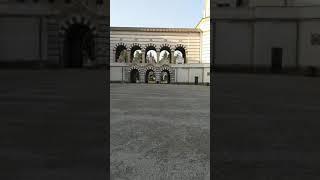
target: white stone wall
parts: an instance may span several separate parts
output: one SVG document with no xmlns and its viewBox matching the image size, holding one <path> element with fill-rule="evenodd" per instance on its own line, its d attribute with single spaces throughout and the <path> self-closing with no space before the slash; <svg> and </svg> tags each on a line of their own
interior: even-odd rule
<svg viewBox="0 0 320 180">
<path fill-rule="evenodd" d="M 200 48 L 201 50 L 201 55 L 200 60 L 201 58 L 201 63 L 210 63 L 210 17 L 209 17 L 201 20 L 201 21 L 197 27 L 197 28 L 201 30 L 201 36 L 200 34 L 201 42 Z"/>
<path fill-rule="evenodd" d="M 111 64 L 110 73 L 110 81 L 113 82 L 122 82 L 126 80 L 125 77 L 126 69 L 127 65 L 125 64 L 117 63 L 113 63 Z"/>
<path fill-rule="evenodd" d="M 33 17 L 27 18 L 29 17 L 1 17 L 0 20 L 0 53 L 0 61 L 29 61 L 40 60 L 40 36 L 39 31 L 40 23 L 39 18 Z"/>
<path fill-rule="evenodd" d="M 220 21 L 216 23 L 216 31 L 215 40 L 216 38 L 215 63 L 217 65 L 238 65 L 242 66 L 247 65 L 251 65 L 252 43 L 252 27 L 251 23 L 244 21 L 233 22 L 225 21 Z"/>
<path fill-rule="evenodd" d="M 173 65 L 173 66 L 175 69 L 175 75 L 176 83 L 193 83 L 195 82 L 195 78 L 197 75 L 198 79 L 198 82 L 201 83 L 209 83 L 210 81 L 210 75 L 207 73 L 210 72 L 210 64 L 197 64 L 199 65 L 193 64 L 186 64 L 184 65 Z"/>
<path fill-rule="evenodd" d="M 107 0 L 103 0 L 103 4 L 101 5 L 96 3 L 96 1 L 88 0 L 90 1 L 82 0 L 72 0 L 71 3 L 65 3 L 65 0 L 54 0 L 54 2 L 50 3 L 49 0 L 39 0 L 37 3 L 32 0 L 26 0 L 23 2 L 19 2 L 16 0 L 0 0 L 0 14 L 23 15 L 29 15 L 33 14 L 36 15 L 55 14 L 63 12 L 67 13 L 71 13 L 74 9 L 81 9 L 81 12 L 88 12 L 92 14 L 101 15 L 105 15 L 109 14 L 107 6 Z"/>
<path fill-rule="evenodd" d="M 320 34 L 320 20 L 311 20 L 307 21 L 304 21 L 300 23 L 300 27 L 299 29 L 300 33 L 299 40 L 299 62 L 301 66 L 307 66 L 311 65 L 316 66 L 320 68 L 320 45 L 312 45 L 311 42 L 311 34 L 315 33 Z"/>
<path fill-rule="evenodd" d="M 226 8 L 216 8 L 214 12 L 214 18 L 216 19 L 215 50 L 216 57 L 215 62 L 217 66 L 229 66 L 231 65 L 240 67 L 244 66 L 249 67 L 261 67 L 270 68 L 272 55 L 271 50 L 274 47 L 283 48 L 282 67 L 287 68 L 303 67 L 312 65 L 320 67 L 320 45 L 311 45 L 311 34 L 320 34 L 320 7 L 314 6 L 306 6 L 302 7 L 291 7 L 287 8 L 271 7 L 261 7 L 253 9 L 249 8 L 230 8 L 225 12 Z"/>
<path fill-rule="evenodd" d="M 118 43 L 124 43 L 128 47 L 135 43 L 137 43 L 145 47 L 146 45 L 151 43 L 156 45 L 159 49 L 161 44 L 169 44 L 173 49 L 176 45 L 181 44 L 185 46 L 186 48 L 187 63 L 200 63 L 200 31 L 194 32 L 195 30 L 188 32 L 180 32 L 170 31 L 166 32 L 156 31 L 138 31 L 140 30 L 135 31 L 123 30 L 115 30 L 111 28 L 110 37 L 110 62 L 115 62 L 115 54 L 114 49 Z"/>
<path fill-rule="evenodd" d="M 274 47 L 283 48 L 283 54 L 282 63 L 283 67 L 296 67 L 296 38 L 297 40 L 296 23 L 294 22 L 287 22 L 281 21 L 277 22 L 255 22 L 254 49 L 255 53 L 254 54 L 254 66 L 264 66 L 271 67 L 271 49 Z"/>
<path fill-rule="evenodd" d="M 205 83 L 209 83 L 210 81 L 210 64 L 177 64 L 171 66 L 175 69 L 174 78 L 174 82 L 171 81 L 171 83 L 189 83 L 193 84 L 195 81 L 195 77 L 198 76 L 198 83 L 200 84 Z M 128 82 L 128 74 L 127 69 L 128 71 L 128 65 L 123 63 L 111 63 L 110 72 L 110 81 L 113 82 Z"/>
</svg>

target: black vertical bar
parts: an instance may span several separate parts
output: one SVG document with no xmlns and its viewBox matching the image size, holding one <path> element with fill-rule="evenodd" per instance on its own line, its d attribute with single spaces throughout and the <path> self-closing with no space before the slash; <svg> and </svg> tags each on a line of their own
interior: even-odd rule
<svg viewBox="0 0 320 180">
<path fill-rule="evenodd" d="M 105 82 L 107 97 L 107 119 L 105 131 L 105 136 L 106 156 L 106 179 L 110 179 L 110 52 L 111 54 L 110 49 L 110 0 L 106 0 L 107 8 L 107 17 L 106 21 L 109 23 L 107 23 L 106 34 L 107 44 L 106 51 L 107 55 L 106 66 L 106 78 Z"/>
<path fill-rule="evenodd" d="M 213 76 L 214 72 L 215 54 L 215 37 L 216 25 L 214 19 L 212 18 L 213 14 L 211 10 L 212 9 L 213 9 L 213 0 L 210 0 L 210 11 L 211 11 L 210 15 L 210 179 L 213 180 L 214 178 L 214 125 L 214 119 L 213 108 L 214 108 L 213 104 L 214 98 L 213 100 L 214 80 Z"/>
<path fill-rule="evenodd" d="M 43 59 L 42 54 L 42 49 L 43 51 L 42 44 L 42 32 L 43 26 L 42 28 L 43 24 L 42 18 L 40 15 L 39 20 L 39 50 L 38 48 L 39 52 L 39 59 L 41 64 Z"/>
</svg>

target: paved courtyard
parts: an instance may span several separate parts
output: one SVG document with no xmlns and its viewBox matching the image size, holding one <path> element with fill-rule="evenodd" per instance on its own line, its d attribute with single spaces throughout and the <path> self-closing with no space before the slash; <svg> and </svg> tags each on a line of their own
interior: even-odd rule
<svg viewBox="0 0 320 180">
<path fill-rule="evenodd" d="M 105 169 L 106 165 L 105 160 L 106 153 L 104 137 L 107 118 L 107 105 L 106 100 L 108 95 L 105 90 L 105 71 L 69 70 L 0 70 L 0 77 L 0 180 L 100 180 L 106 177 Z"/>
<path fill-rule="evenodd" d="M 296 76 L 263 74 L 222 74 L 215 74 L 213 103 L 214 107 L 214 128 L 215 136 L 214 140 L 215 180 L 233 180 L 237 179 L 256 180 L 300 180 L 304 179 L 313 180 L 320 179 L 320 158 L 319 154 L 320 150 L 320 145 L 319 141 L 320 135 L 320 77 L 314 78 L 300 76 Z"/>
<path fill-rule="evenodd" d="M 105 144 L 106 104 L 107 96 L 104 85 L 105 71 L 67 70 L 38 71 L 20 70 L 0 70 L 0 161 L 1 165 L 0 179 L 11 180 L 29 179 L 36 180 L 89 180 L 105 178 Z M 214 84 L 214 116 L 215 136 L 214 140 L 215 180 L 246 179 L 250 180 L 285 179 L 296 180 L 307 179 L 320 179 L 319 137 L 320 87 L 320 78 L 313 78 L 298 76 L 273 75 L 223 74 L 216 74 Z M 111 171 L 113 179 L 204 179 L 208 178 L 209 166 L 209 87 L 203 86 L 179 85 L 111 84 Z"/>
<path fill-rule="evenodd" d="M 204 180 L 209 179 L 209 167 L 210 126 L 209 115 L 210 98 L 209 86 L 178 85 L 138 84 L 111 84 L 111 179 L 150 180 L 166 179 L 167 180 L 196 180 L 194 179 Z"/>
</svg>

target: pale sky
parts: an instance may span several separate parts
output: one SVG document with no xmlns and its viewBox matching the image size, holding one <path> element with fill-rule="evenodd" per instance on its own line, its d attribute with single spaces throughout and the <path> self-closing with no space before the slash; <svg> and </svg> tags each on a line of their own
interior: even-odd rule
<svg viewBox="0 0 320 180">
<path fill-rule="evenodd" d="M 194 28 L 201 19 L 203 14 L 204 6 L 204 0 L 110 0 L 110 12 L 111 26 L 128 27 L 152 27 L 183 28 Z"/>
</svg>

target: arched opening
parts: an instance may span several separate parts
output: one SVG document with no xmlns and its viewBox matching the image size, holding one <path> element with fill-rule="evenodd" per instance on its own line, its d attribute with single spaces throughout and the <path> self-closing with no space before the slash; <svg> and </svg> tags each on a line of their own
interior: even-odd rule
<svg viewBox="0 0 320 180">
<path fill-rule="evenodd" d="M 158 59 L 156 49 L 154 46 L 148 46 L 145 51 L 145 58 L 148 64 L 149 63 L 157 63 L 158 61 Z"/>
<path fill-rule="evenodd" d="M 63 59 L 63 63 L 64 67 L 82 67 L 84 63 L 89 63 L 95 60 L 94 51 L 94 37 L 92 33 L 92 32 L 88 26 L 80 24 L 73 24 L 66 32 L 65 38 L 64 40 Z"/>
<path fill-rule="evenodd" d="M 174 57 L 175 63 L 181 64 L 185 64 L 186 62 L 186 52 L 184 48 L 180 46 L 176 48 L 174 53 Z"/>
<path fill-rule="evenodd" d="M 131 48 L 130 57 L 131 57 L 130 60 L 131 64 L 133 62 L 139 63 L 138 62 L 142 63 L 142 54 L 141 47 L 137 45 L 136 45 Z"/>
<path fill-rule="evenodd" d="M 159 62 L 163 62 L 164 61 L 168 63 L 172 63 L 171 60 L 171 51 L 169 47 L 165 46 L 161 48 L 160 51 L 160 58 Z"/>
<path fill-rule="evenodd" d="M 161 72 L 161 76 L 160 79 L 162 84 L 169 84 L 170 82 L 170 72 L 168 70 L 164 70 Z"/>
<path fill-rule="evenodd" d="M 142 55 L 143 57 L 142 52 L 141 50 L 135 50 L 133 54 L 133 62 L 138 63 L 142 63 Z"/>
<path fill-rule="evenodd" d="M 150 69 L 146 71 L 145 79 L 145 83 L 156 83 L 156 79 L 155 72 L 151 69 Z"/>
<path fill-rule="evenodd" d="M 127 48 L 123 45 L 118 45 L 116 48 L 115 58 L 115 62 L 120 62 L 118 63 L 126 62 L 128 61 L 127 50 Z"/>
<path fill-rule="evenodd" d="M 130 73 L 130 82 L 133 83 L 138 83 L 140 80 L 139 71 L 136 69 L 132 69 Z"/>
</svg>

